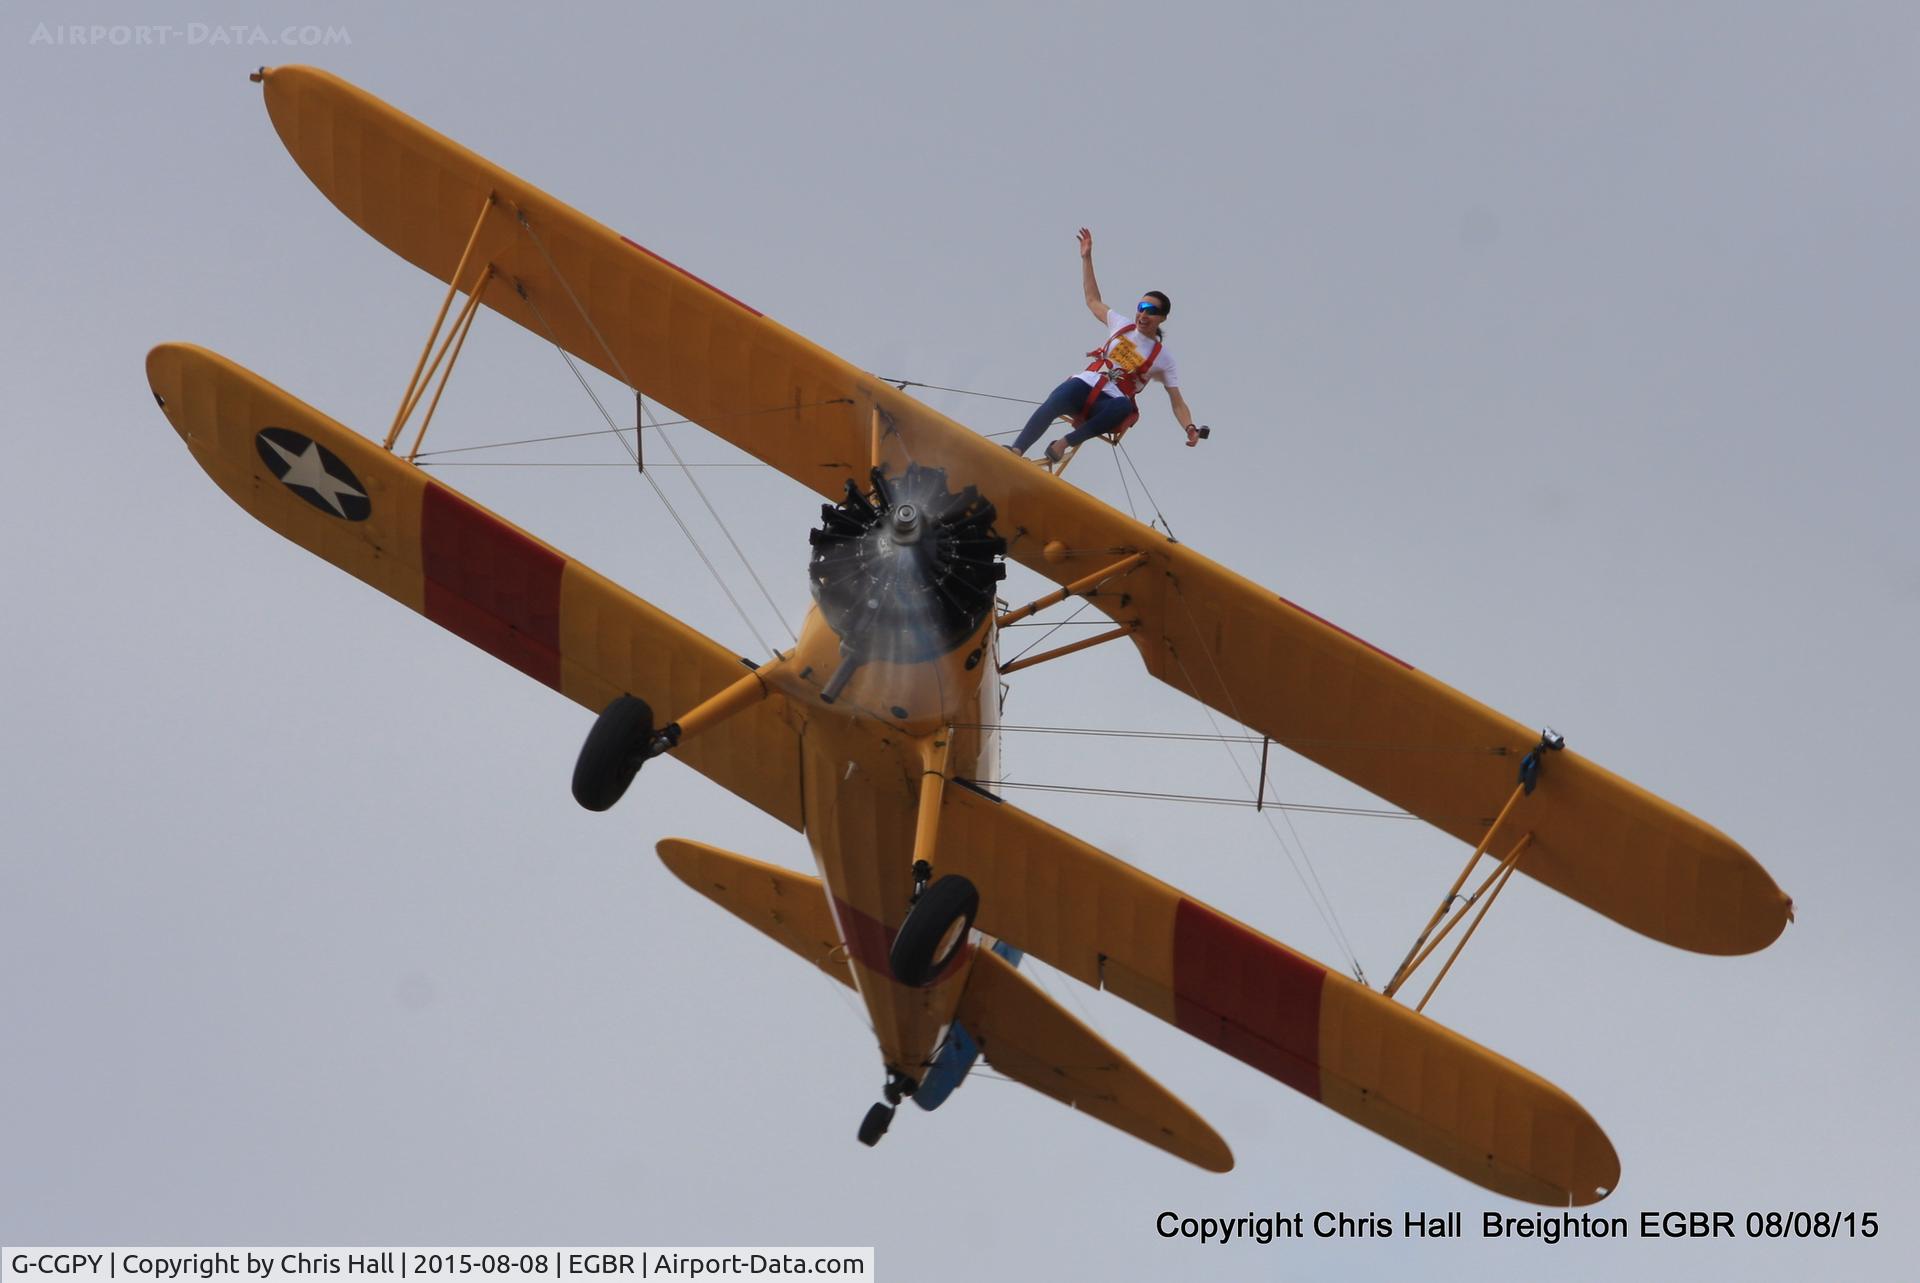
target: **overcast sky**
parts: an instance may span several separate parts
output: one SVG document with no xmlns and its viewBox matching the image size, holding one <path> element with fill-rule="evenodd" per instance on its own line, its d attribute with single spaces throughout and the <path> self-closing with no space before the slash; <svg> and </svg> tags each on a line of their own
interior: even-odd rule
<svg viewBox="0 0 1920 1283">
<path fill-rule="evenodd" d="M 1912 5 L 862 5 L 62 6 L 12 4 L 0 33 L 7 236 L 4 784 L 9 833 L 0 862 L 0 1240 L 88 1243 L 874 1243 L 882 1279 L 1683 1277 L 1894 1277 L 1916 1230 L 1913 747 L 1920 548 L 1913 509 L 1920 28 Z M 668 876 L 651 846 L 676 834 L 810 870 L 805 841 L 674 764 L 655 766 L 609 816 L 576 809 L 566 779 L 588 715 L 256 525 L 205 478 L 149 399 L 141 359 L 160 340 L 204 343 L 370 435 L 388 423 L 441 291 L 340 216 L 286 157 L 246 72 L 284 61 L 320 63 L 876 373 L 1015 397 L 1041 397 L 1099 335 L 1080 305 L 1073 229 L 1089 224 L 1107 297 L 1164 289 L 1187 398 L 1214 438 L 1189 452 L 1157 391 L 1127 449 L 1182 540 L 1700 815 L 1747 846 L 1796 900 L 1800 921 L 1762 955 L 1714 960 L 1662 947 L 1516 879 L 1428 1010 L 1569 1090 L 1609 1132 L 1625 1174 L 1600 1210 L 1879 1211 L 1872 1243 L 1310 1244 L 1222 1249 L 1160 1239 L 1157 1213 L 1524 1211 L 1430 1166 L 1116 1000 L 1037 968 L 1046 986 L 1214 1123 L 1240 1166 L 1212 1177 L 986 1074 L 933 1115 L 908 1108 L 876 1151 L 853 1140 L 881 1067 L 852 997 Z M 1466 852 L 1411 822 L 1302 815 L 1273 831 L 1243 810 L 1018 793 L 1016 801 L 1337 967 L 1344 952 L 1303 891 L 1301 846 L 1369 977 L 1384 981 Z M 438 475 L 745 654 L 756 645 L 646 486 L 627 469 L 487 467 Z M 480 317 L 428 448 L 594 428 L 599 419 L 550 347 L 490 314 Z M 1209 719 L 1114 647 L 1013 679 L 1009 722 L 1207 732 Z M 1017 735 L 1006 746 L 1016 779 L 1207 794 L 1239 788 L 1223 748 Z M 816 499 L 764 467 L 696 473 L 796 626 Z M 327 47 L 241 46 L 212 34 L 225 22 L 338 28 Z M 167 26 L 165 45 L 35 39 L 70 22 Z M 934 404 L 984 433 L 1017 428 L 1023 406 L 938 393 Z M 1356 799 L 1338 779 L 1283 761 L 1273 791 L 1308 804 Z M 1068 475 L 1119 507 L 1144 503 L 1097 446 Z M 460 458 L 615 463 L 604 439 Z M 695 428 L 674 436 L 689 461 L 744 460 Z"/>
</svg>

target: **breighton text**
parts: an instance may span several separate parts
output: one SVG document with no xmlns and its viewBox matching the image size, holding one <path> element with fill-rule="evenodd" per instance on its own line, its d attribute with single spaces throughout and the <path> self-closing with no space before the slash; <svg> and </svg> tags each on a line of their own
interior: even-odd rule
<svg viewBox="0 0 1920 1283">
<path fill-rule="evenodd" d="M 1823 1239 L 1873 1238 L 1880 1232 L 1878 1211 L 1760 1212 L 1645 1210 L 1633 1217 L 1580 1212 L 1482 1213 L 1479 1225 L 1481 1239 L 1523 1239 L 1550 1245 L 1569 1240 L 1602 1239 L 1800 1238 Z M 1158 1213 L 1154 1226 L 1159 1237 L 1225 1245 L 1250 1242 L 1264 1245 L 1287 1240 L 1357 1240 L 1374 1239 L 1459 1240 L 1465 1236 L 1466 1216 L 1460 1211 L 1429 1213 L 1410 1211 L 1395 1217 L 1373 1211 L 1340 1211 L 1247 1213 L 1235 1216 L 1190 1216 L 1171 1210 Z"/>
</svg>

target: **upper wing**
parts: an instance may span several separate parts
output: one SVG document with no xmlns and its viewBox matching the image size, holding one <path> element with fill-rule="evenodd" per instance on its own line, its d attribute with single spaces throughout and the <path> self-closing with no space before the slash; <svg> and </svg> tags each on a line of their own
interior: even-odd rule
<svg viewBox="0 0 1920 1283">
<path fill-rule="evenodd" d="M 1093 599 L 1113 619 L 1136 625 L 1133 637 L 1153 675 L 1467 842 L 1477 843 L 1513 788 L 1517 766 L 1536 733 L 1036 468 L 349 84 L 317 70 L 290 66 L 265 73 L 265 99 L 276 129 L 303 170 L 332 201 L 376 239 L 443 281 L 451 278 L 471 237 L 474 263 L 493 263 L 501 277 L 484 292 L 487 304 L 830 498 L 870 467 L 876 423 L 883 427 L 882 456 L 946 468 L 993 499 L 1013 558 L 1061 584 L 1075 581 L 1125 552 L 1145 552 L 1148 560 Z M 1707 953 L 1740 953 L 1764 947 L 1784 929 L 1791 903 L 1756 861 L 1718 830 L 1569 751 L 1553 755 L 1542 786 L 1515 809 L 1513 834 L 1533 834 L 1518 869 L 1648 936 Z"/>
<path fill-rule="evenodd" d="M 743 659 L 227 359 L 198 347 L 167 343 L 147 356 L 148 382 L 170 422 L 217 485 L 262 523 L 595 712 L 624 691 L 670 713 L 688 708 L 739 677 Z M 795 829 L 802 827 L 799 738 L 780 701 L 770 699 L 672 754 Z"/>
<path fill-rule="evenodd" d="M 1605 1134 L 1581 1106 L 1553 1084 L 1423 1016 L 1363 987 L 1014 807 L 963 789 L 945 790 L 939 839 L 939 870 L 969 877 L 981 891 L 977 926 L 1091 985 L 1107 989 L 1385 1137 L 1488 1189 L 1548 1206 L 1587 1205 L 1604 1197 L 1618 1183 L 1619 1159 Z"/>
</svg>

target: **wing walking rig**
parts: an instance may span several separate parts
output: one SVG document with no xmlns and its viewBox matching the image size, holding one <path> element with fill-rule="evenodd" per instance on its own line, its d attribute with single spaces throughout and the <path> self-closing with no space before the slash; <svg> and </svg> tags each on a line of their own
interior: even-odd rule
<svg viewBox="0 0 1920 1283">
<path fill-rule="evenodd" d="M 1753 857 L 1711 826 L 1024 461 L 351 85 L 311 67 L 258 72 L 271 122 L 301 169 L 342 212 L 398 255 L 448 284 L 446 299 L 385 440 L 365 438 L 213 352 L 177 343 L 154 348 L 146 363 L 154 396 L 203 469 L 241 506 L 269 527 L 597 714 L 575 769 L 575 797 L 596 810 L 614 804 L 645 760 L 672 756 L 808 836 L 818 877 L 677 838 L 659 842 L 659 856 L 684 882 L 859 993 L 878 1035 L 886 1086 L 859 1129 L 874 1144 L 904 1098 L 936 1109 L 981 1055 L 1001 1073 L 1202 1168 L 1229 1170 L 1229 1147 L 1199 1116 L 1019 973 L 1026 954 L 1134 1004 L 1392 1141 L 1490 1190 L 1542 1205 L 1589 1205 L 1617 1186 L 1620 1162 L 1603 1130 L 1566 1092 L 1391 996 L 1478 903 L 1470 931 L 1513 873 L 1533 878 L 1635 931 L 1687 950 L 1730 955 L 1763 949 L 1784 929 L 1791 903 Z M 1135 646 L 1151 675 L 1460 839 L 1473 853 L 1385 993 L 1375 992 L 1017 808 L 972 782 L 993 777 L 999 678 L 1016 667 L 1119 638 Z M 814 607 L 794 648 L 757 667 L 434 479 L 396 449 L 417 410 L 423 434 L 478 308 L 485 305 L 818 492 L 829 501 L 811 538 Z M 1098 637 L 1002 668 L 997 628 L 1071 596 L 1086 599 L 1112 622 Z M 1059 584 L 1058 592 L 1008 612 L 995 602 L 1004 555 Z M 1448 906 L 1485 861 L 1480 890 L 1449 917 Z"/>
</svg>

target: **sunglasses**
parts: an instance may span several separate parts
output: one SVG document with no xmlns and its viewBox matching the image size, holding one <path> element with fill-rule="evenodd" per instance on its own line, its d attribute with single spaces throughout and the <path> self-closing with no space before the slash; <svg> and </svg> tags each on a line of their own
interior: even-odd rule
<svg viewBox="0 0 1920 1283">
<path fill-rule="evenodd" d="M 1164 309 L 1146 302 L 1140 302 L 1136 308 L 1136 313 L 1160 317 L 1165 315 Z"/>
</svg>

